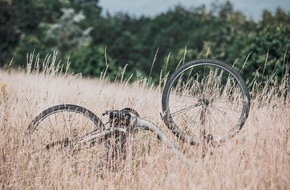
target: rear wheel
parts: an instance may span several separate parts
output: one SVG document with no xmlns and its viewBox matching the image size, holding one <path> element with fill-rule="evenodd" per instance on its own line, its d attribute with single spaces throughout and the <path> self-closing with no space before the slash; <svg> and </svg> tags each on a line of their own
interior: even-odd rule
<svg viewBox="0 0 290 190">
<path fill-rule="evenodd" d="M 211 141 L 222 142 L 234 136 L 243 126 L 248 116 L 250 108 L 250 97 L 249 92 L 244 81 L 237 71 L 230 66 L 219 61 L 208 59 L 203 59 L 187 63 L 176 70 L 167 81 L 162 96 L 162 109 L 164 114 L 164 120 L 169 129 L 177 136 L 181 139 L 192 144 L 197 144 L 206 141 Z"/>
</svg>

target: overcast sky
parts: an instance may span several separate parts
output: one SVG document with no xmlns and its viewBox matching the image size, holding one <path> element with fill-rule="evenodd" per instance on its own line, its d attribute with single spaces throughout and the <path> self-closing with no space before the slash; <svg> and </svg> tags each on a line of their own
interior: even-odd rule
<svg viewBox="0 0 290 190">
<path fill-rule="evenodd" d="M 103 0 L 99 0 L 99 5 L 102 7 L 104 12 L 109 12 L 113 14 L 117 12 L 124 12 L 128 13 L 133 16 L 138 16 L 142 15 L 149 16 L 154 16 L 163 12 L 166 12 L 169 8 L 173 8 L 175 6 L 179 4 L 185 7 L 197 7 L 204 4 L 209 8 L 211 3 L 217 1 L 217 0 Z M 282 7 L 285 11 L 290 11 L 290 0 L 231 0 L 235 10 L 239 10 L 241 11 L 250 18 L 257 20 L 261 17 L 262 10 L 266 9 L 274 12 L 278 6 Z M 219 2 L 224 2 L 227 0 L 218 0 Z"/>
</svg>

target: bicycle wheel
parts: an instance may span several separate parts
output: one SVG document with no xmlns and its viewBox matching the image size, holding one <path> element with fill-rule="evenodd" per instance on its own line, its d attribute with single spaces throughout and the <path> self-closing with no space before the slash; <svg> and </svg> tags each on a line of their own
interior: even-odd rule
<svg viewBox="0 0 290 190">
<path fill-rule="evenodd" d="M 90 165 L 95 168 L 94 173 L 102 174 L 107 169 L 115 169 L 122 166 L 121 164 L 125 157 L 126 135 L 126 130 L 122 128 L 114 128 L 108 125 L 105 126 L 99 118 L 91 111 L 81 106 L 68 104 L 56 105 L 45 110 L 33 119 L 27 130 L 29 138 L 29 146 L 33 153 L 40 153 L 41 155 L 40 159 L 45 160 L 46 165 L 54 165 L 55 161 L 59 161 L 66 162 L 69 158 L 72 162 L 76 162 L 79 168 L 86 167 L 86 165 Z"/>
<path fill-rule="evenodd" d="M 49 108 L 45 110 L 33 119 L 27 130 L 27 132 L 30 138 L 30 141 L 33 145 L 34 150 L 37 151 L 45 149 L 47 150 L 52 148 L 57 147 L 57 149 L 63 148 L 67 149 L 74 146 L 77 140 L 91 133 L 98 133 L 98 131 L 103 131 L 104 125 L 96 115 L 89 110 L 80 106 L 76 105 L 66 104 L 61 104 Z"/>
<path fill-rule="evenodd" d="M 202 59 L 189 62 L 183 65 L 174 72 L 168 80 L 164 88 L 162 96 L 162 110 L 164 114 L 164 121 L 168 128 L 179 138 L 191 144 L 198 144 L 206 140 L 209 141 L 222 142 L 234 136 L 243 126 L 248 116 L 250 108 L 250 97 L 249 92 L 244 81 L 237 71 L 230 66 L 219 61 L 208 59 Z"/>
</svg>

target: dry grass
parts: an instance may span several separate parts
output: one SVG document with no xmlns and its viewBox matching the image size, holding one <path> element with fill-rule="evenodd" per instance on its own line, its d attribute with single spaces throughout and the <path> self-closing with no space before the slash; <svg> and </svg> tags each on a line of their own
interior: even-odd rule
<svg viewBox="0 0 290 190">
<path fill-rule="evenodd" d="M 256 95 L 252 102 L 250 115 L 243 129 L 238 135 L 222 146 L 212 150 L 212 154 L 202 158 L 200 149 L 193 147 L 189 147 L 191 153 L 189 166 L 173 155 L 150 134 L 139 134 L 139 140 L 134 146 L 137 155 L 126 161 L 122 169 L 115 171 L 106 171 L 102 178 L 96 172 L 94 152 L 90 149 L 84 150 L 76 157 L 67 153 L 56 156 L 48 157 L 34 156 L 30 154 L 31 147 L 25 145 L 26 140 L 25 131 L 32 118 L 44 109 L 57 104 L 66 103 L 78 104 L 91 110 L 99 116 L 107 109 L 117 109 L 125 107 L 131 107 L 135 109 L 144 117 L 159 125 L 168 136 L 176 141 L 162 122 L 159 116 L 161 109 L 161 88 L 152 88 L 141 81 L 133 84 L 119 83 L 109 83 L 104 80 L 92 79 L 83 79 L 79 76 L 59 75 L 53 72 L 45 73 L 9 72 L 0 70 L 0 82 L 5 84 L 0 86 L 0 189 L 288 189 L 290 184 L 290 98 L 286 96 L 286 102 L 279 93 L 290 86 L 285 86 L 277 91 L 269 89 Z"/>
</svg>

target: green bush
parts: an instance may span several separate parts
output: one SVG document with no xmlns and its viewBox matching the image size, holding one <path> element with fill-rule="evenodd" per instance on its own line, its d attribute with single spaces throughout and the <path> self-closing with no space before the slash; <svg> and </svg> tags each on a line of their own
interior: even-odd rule
<svg viewBox="0 0 290 190">
<path fill-rule="evenodd" d="M 122 68 L 116 64 L 116 61 L 107 56 L 106 53 L 105 48 L 102 48 L 94 46 L 85 46 L 87 47 L 82 47 L 79 49 L 75 51 L 73 51 L 67 54 L 71 60 L 70 71 L 74 73 L 80 73 L 84 76 L 107 76 L 112 80 L 121 77 L 122 73 Z"/>
</svg>

